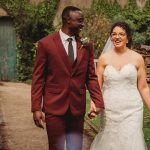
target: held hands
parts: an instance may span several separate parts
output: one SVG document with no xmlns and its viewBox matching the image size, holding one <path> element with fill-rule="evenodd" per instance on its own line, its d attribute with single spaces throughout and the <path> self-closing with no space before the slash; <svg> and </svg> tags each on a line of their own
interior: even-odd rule
<svg viewBox="0 0 150 150">
<path fill-rule="evenodd" d="M 34 112 L 33 113 L 33 119 L 36 126 L 44 129 L 45 118 L 41 111 L 36 111 Z"/>
<path fill-rule="evenodd" d="M 99 113 L 100 112 L 100 108 L 96 108 L 96 107 L 93 101 L 91 99 L 90 106 L 90 111 L 88 113 L 88 117 L 91 119 L 95 118 Z"/>
</svg>

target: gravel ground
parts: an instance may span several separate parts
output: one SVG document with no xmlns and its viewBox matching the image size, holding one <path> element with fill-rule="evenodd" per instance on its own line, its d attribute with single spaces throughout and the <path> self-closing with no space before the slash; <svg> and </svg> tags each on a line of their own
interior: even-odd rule
<svg viewBox="0 0 150 150">
<path fill-rule="evenodd" d="M 46 130 L 40 129 L 35 127 L 35 126 L 32 119 L 32 114 L 30 110 L 30 92 L 31 86 L 26 84 L 21 83 L 1 82 L 0 83 L 0 150 L 48 150 L 47 143 L 47 139 Z M 84 143 L 83 150 L 88 150 L 92 140 L 93 140 L 93 135 L 89 133 L 91 132 L 89 126 L 85 123 L 84 139 Z"/>
</svg>

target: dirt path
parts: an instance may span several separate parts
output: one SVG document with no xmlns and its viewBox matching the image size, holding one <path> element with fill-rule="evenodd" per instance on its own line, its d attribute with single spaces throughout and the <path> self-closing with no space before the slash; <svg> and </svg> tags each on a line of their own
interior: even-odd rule
<svg viewBox="0 0 150 150">
<path fill-rule="evenodd" d="M 48 150 L 47 143 L 47 138 L 46 131 L 35 127 L 32 118 L 32 114 L 30 111 L 30 89 L 31 89 L 30 85 L 20 83 L 0 82 L 0 150 Z M 92 139 L 93 138 L 86 134 L 88 133 L 89 129 L 87 125 L 85 125 L 84 144 L 83 150 L 88 150 Z"/>
</svg>

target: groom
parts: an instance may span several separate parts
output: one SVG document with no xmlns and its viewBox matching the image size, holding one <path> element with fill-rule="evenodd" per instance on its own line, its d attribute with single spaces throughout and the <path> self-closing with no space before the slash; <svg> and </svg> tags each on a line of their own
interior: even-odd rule
<svg viewBox="0 0 150 150">
<path fill-rule="evenodd" d="M 83 46 L 80 39 L 79 34 L 84 25 L 84 19 L 82 11 L 78 8 L 73 6 L 69 6 L 63 9 L 62 16 L 62 28 L 57 32 L 42 39 L 38 43 L 38 47 L 36 53 L 33 76 L 32 85 L 32 108 L 33 116 L 35 124 L 39 127 L 44 128 L 44 124 L 46 121 L 46 125 L 49 143 L 49 150 L 64 150 L 64 145 L 65 141 L 67 150 L 82 150 L 83 131 L 83 127 L 85 111 L 86 101 L 86 86 L 89 91 L 92 99 L 97 109 L 93 107 L 91 108 L 91 112 L 98 111 L 104 107 L 102 96 L 95 71 L 94 67 L 93 56 L 93 47 L 91 42 Z M 45 114 L 45 117 L 42 113 L 42 110 Z"/>
</svg>

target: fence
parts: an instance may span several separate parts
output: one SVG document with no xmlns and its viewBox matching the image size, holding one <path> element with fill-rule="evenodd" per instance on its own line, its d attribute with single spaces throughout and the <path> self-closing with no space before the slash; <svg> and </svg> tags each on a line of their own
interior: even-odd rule
<svg viewBox="0 0 150 150">
<path fill-rule="evenodd" d="M 145 65 L 147 77 L 147 80 L 150 84 L 150 55 L 143 55 L 144 61 L 145 61 Z"/>
</svg>

